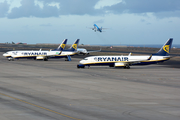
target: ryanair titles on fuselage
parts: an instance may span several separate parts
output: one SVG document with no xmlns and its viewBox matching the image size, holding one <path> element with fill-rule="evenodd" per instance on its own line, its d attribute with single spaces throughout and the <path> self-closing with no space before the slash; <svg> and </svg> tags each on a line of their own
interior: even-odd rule
<svg viewBox="0 0 180 120">
<path fill-rule="evenodd" d="M 38 55 L 47 55 L 47 52 L 23 52 L 20 54 L 24 55 L 28 56 L 27 55 L 31 56 Z"/>
<path fill-rule="evenodd" d="M 95 57 L 94 60 L 100 62 L 114 61 L 129 61 L 128 58 L 129 57 Z"/>
</svg>

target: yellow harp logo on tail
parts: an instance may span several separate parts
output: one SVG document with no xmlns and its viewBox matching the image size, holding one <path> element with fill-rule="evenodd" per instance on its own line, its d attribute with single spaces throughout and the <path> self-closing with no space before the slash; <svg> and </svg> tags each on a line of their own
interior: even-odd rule
<svg viewBox="0 0 180 120">
<path fill-rule="evenodd" d="M 62 44 L 61 47 L 62 48 L 64 49 L 65 48 L 65 44 Z"/>
<path fill-rule="evenodd" d="M 164 51 L 168 53 L 169 53 L 169 48 L 170 46 L 169 45 L 165 45 L 163 48 Z"/>
<path fill-rule="evenodd" d="M 77 49 L 77 44 L 73 44 L 72 48 L 73 47 L 76 51 Z"/>
</svg>

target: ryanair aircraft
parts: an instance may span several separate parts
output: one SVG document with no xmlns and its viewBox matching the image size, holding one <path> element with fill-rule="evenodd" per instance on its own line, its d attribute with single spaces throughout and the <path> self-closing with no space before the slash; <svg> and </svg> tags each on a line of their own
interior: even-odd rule
<svg viewBox="0 0 180 120">
<path fill-rule="evenodd" d="M 47 51 L 41 51 L 41 49 L 38 51 L 9 51 L 3 54 L 3 56 L 7 57 L 9 61 L 16 59 L 23 59 L 21 58 L 31 59 L 42 60 L 46 61 L 50 58 L 66 58 L 67 61 L 70 61 L 71 59 L 70 55 L 71 56 L 77 54 L 77 50 L 76 52 L 78 46 L 79 40 L 78 38 L 73 45 L 67 50 L 64 50 L 67 42 L 67 39 L 65 39 L 58 48 L 53 50 Z"/>
<path fill-rule="evenodd" d="M 155 64 L 157 63 L 166 61 L 170 59 L 170 57 L 169 55 L 173 39 L 171 37 L 158 52 L 154 54 L 147 56 L 131 56 L 131 54 L 130 54 L 127 56 L 95 56 L 87 57 L 80 61 L 80 64 L 77 65 L 77 68 L 84 68 L 86 66 L 91 67 L 89 66 L 102 65 L 106 65 L 110 67 L 125 67 L 123 68 L 128 69 L 133 65 L 144 65 Z"/>
<path fill-rule="evenodd" d="M 9 51 L 3 54 L 4 57 L 5 55 L 6 59 L 7 57 L 9 61 L 16 59 L 20 59 L 24 58 L 29 59 L 34 59 L 47 61 L 48 59 L 49 58 L 55 55 L 57 55 L 61 54 L 61 53 L 64 49 L 66 45 L 67 41 L 67 39 L 64 39 L 62 43 L 60 44 L 58 48 L 50 51 L 41 51 L 41 49 L 38 51 Z"/>
<path fill-rule="evenodd" d="M 75 41 L 69 49 L 65 50 L 62 51 L 61 54 L 57 54 L 50 57 L 51 58 L 66 58 L 65 61 L 71 61 L 71 56 L 73 56 L 77 54 L 79 54 L 77 50 L 78 48 L 79 40 L 81 39 L 79 39 L 75 40 Z"/>
<path fill-rule="evenodd" d="M 79 54 L 86 55 L 88 55 L 93 52 L 100 52 L 102 50 L 100 49 L 101 50 L 88 51 L 84 48 L 78 48 L 77 50 Z"/>
</svg>

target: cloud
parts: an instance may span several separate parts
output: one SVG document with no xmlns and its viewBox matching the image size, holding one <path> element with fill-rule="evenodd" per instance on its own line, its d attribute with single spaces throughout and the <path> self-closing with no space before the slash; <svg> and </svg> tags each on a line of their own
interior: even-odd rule
<svg viewBox="0 0 180 120">
<path fill-rule="evenodd" d="M 42 24 L 39 26 L 48 27 L 53 26 L 49 23 L 46 24 Z"/>
<path fill-rule="evenodd" d="M 113 13 L 120 14 L 125 12 L 128 13 L 134 13 L 138 14 L 147 13 L 153 13 L 158 15 L 162 15 L 162 17 L 164 17 L 167 15 L 163 13 L 166 13 L 176 13 L 171 15 L 169 14 L 168 15 L 168 17 L 173 16 L 180 17 L 180 14 L 176 14 L 177 10 L 179 13 L 180 9 L 180 6 L 179 8 L 180 2 L 179 0 L 123 0 L 123 2 L 116 4 L 112 6 L 108 6 L 104 7 L 104 9 L 112 11 Z"/>
<path fill-rule="evenodd" d="M 94 7 L 96 9 L 101 9 L 106 6 L 111 6 L 116 4 L 122 2 L 122 0 L 99 0 Z"/>
<path fill-rule="evenodd" d="M 98 14 L 101 10 L 95 10 L 94 7 L 97 2 L 97 0 L 61 0 L 60 3 L 60 14 L 67 15 L 84 15 L 86 14 L 90 15 L 94 15 Z"/>
<path fill-rule="evenodd" d="M 109 13 L 116 14 L 130 13 L 131 14 L 140 14 L 142 15 L 147 13 L 151 13 L 157 17 L 161 18 L 166 17 L 180 17 L 180 9 L 179 4 L 180 6 L 180 1 L 178 0 L 110 0 L 98 0 L 100 1 L 94 0 L 22 0 L 21 2 L 21 6 L 10 8 L 8 3 L 5 1 L 4 3 L 0 3 L 0 17 L 16 18 L 25 17 L 38 17 L 42 18 L 49 17 L 58 17 L 61 15 L 89 15 L 93 16 L 109 14 Z M 10 13 L 7 13 L 8 9 L 12 9 Z"/>
<path fill-rule="evenodd" d="M 103 19 L 99 19 L 101 20 L 94 21 L 94 23 L 104 23 L 104 20 Z"/>
<path fill-rule="evenodd" d="M 93 15 L 101 14 L 103 10 L 95 10 L 94 7 L 97 2 L 97 0 L 85 1 L 87 0 L 22 0 L 21 2 L 21 6 L 12 8 L 10 13 L 6 16 L 11 19 L 15 18 L 26 17 L 41 17 L 39 18 L 47 17 L 59 17 L 59 15 L 86 15 L 84 14 Z"/>
<path fill-rule="evenodd" d="M 0 18 L 3 17 L 5 17 L 8 11 L 10 6 L 7 2 L 7 1 L 2 2 L 4 3 L 0 3 Z"/>
<path fill-rule="evenodd" d="M 147 21 L 144 19 L 139 20 L 142 22 L 143 22 Z"/>
<path fill-rule="evenodd" d="M 32 0 L 23 0 L 21 1 L 21 5 L 20 7 L 16 7 L 11 10 L 11 13 L 8 14 L 7 17 L 12 19 L 13 18 L 28 17 L 43 17 L 41 18 L 46 17 L 57 17 L 59 16 L 58 11 L 59 13 L 59 9 L 55 6 L 50 6 L 47 4 L 44 5 L 42 9 L 39 5 L 35 5 L 34 1 Z"/>
<path fill-rule="evenodd" d="M 159 18 L 164 18 L 167 17 L 165 18 L 172 17 L 180 17 L 180 11 L 163 11 L 165 12 L 160 12 L 154 13 L 155 16 Z"/>
</svg>

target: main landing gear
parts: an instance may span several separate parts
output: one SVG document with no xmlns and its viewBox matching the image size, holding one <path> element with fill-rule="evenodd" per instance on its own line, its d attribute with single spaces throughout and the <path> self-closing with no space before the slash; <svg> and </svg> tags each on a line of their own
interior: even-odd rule
<svg viewBox="0 0 180 120">
<path fill-rule="evenodd" d="M 47 61 L 48 61 L 48 58 L 45 58 L 42 60 Z"/>
<path fill-rule="evenodd" d="M 130 67 L 131 66 L 128 65 L 124 66 L 124 69 L 130 69 Z"/>
<path fill-rule="evenodd" d="M 13 57 L 9 57 L 8 60 L 9 61 L 14 61 L 14 58 Z"/>
<path fill-rule="evenodd" d="M 85 68 L 85 65 L 78 64 L 77 67 L 78 68 Z"/>
</svg>

